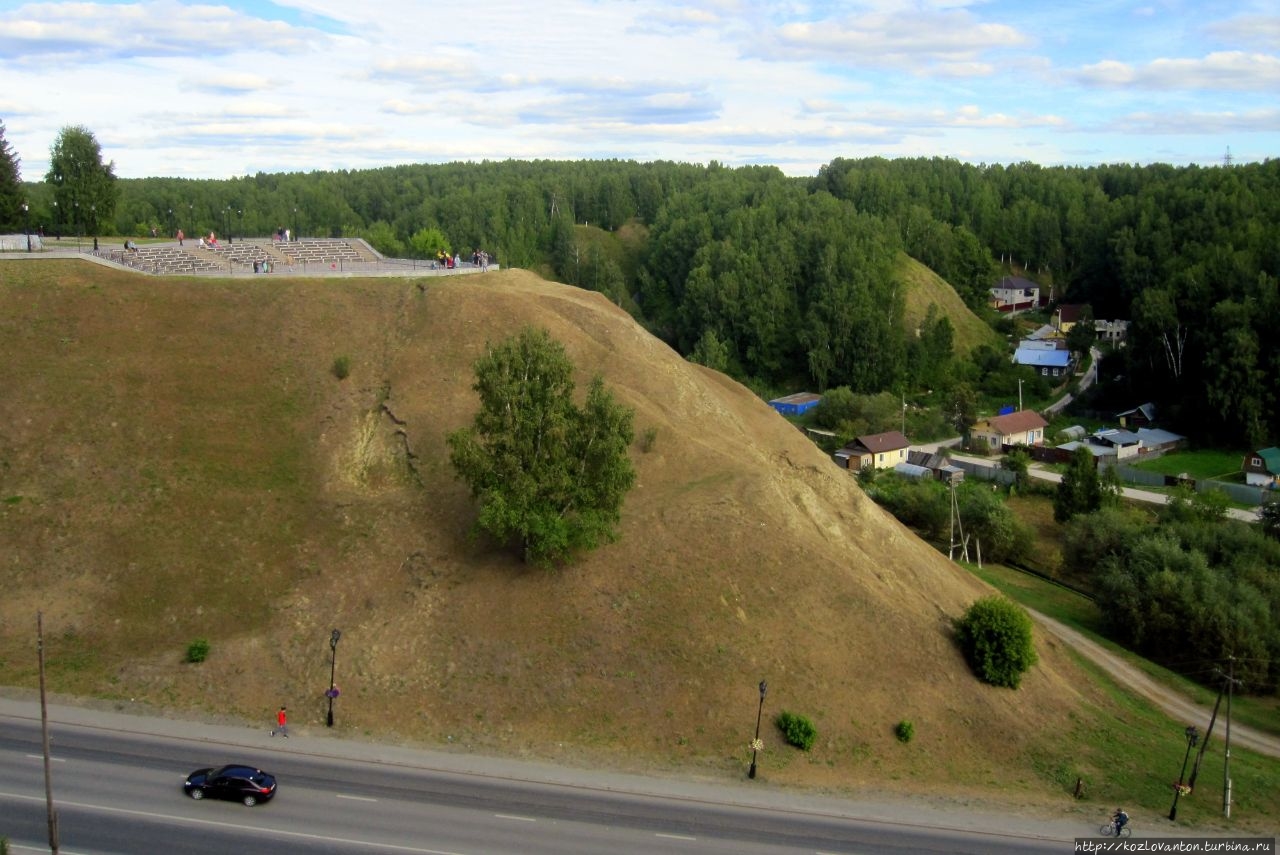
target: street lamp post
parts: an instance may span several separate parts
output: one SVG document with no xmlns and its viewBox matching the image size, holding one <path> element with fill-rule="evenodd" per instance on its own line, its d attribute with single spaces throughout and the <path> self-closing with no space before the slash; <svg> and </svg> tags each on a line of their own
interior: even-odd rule
<svg viewBox="0 0 1280 855">
<path fill-rule="evenodd" d="M 76 199 L 73 203 L 75 210 L 75 217 L 77 229 L 77 252 L 80 252 L 81 246 L 81 239 L 83 222 L 80 216 L 79 202 Z"/>
<path fill-rule="evenodd" d="M 95 253 L 98 249 L 98 225 L 96 219 L 96 203 L 91 203 L 90 208 L 90 219 L 93 226 L 94 236 L 94 247 Z"/>
<path fill-rule="evenodd" d="M 1192 725 L 1185 728 L 1184 733 L 1187 743 L 1187 748 L 1179 778 L 1175 788 L 1174 798 L 1169 815 L 1170 821 L 1176 821 L 1178 800 L 1182 792 L 1189 755 L 1191 750 L 1198 743 L 1198 729 Z"/>
<path fill-rule="evenodd" d="M 767 687 L 767 682 L 762 680 L 759 685 L 759 703 L 755 735 L 752 745 L 752 758 L 748 773 L 748 777 L 753 780 L 756 776 L 757 770 L 757 757 L 759 742 L 759 735 L 763 704 L 766 695 Z"/>
<path fill-rule="evenodd" d="M 24 216 L 24 235 L 26 243 L 26 248 L 28 252 L 32 252 L 31 236 L 29 226 L 29 207 L 28 203 L 24 201 L 21 206 Z"/>
<path fill-rule="evenodd" d="M 331 683 L 330 688 L 326 694 L 328 698 L 328 703 L 327 726 L 332 727 L 334 723 L 333 708 L 333 702 L 338 693 L 334 682 L 336 662 L 336 649 L 341 636 L 341 631 L 336 628 L 332 630 L 330 638 L 331 654 Z"/>
<path fill-rule="evenodd" d="M 229 244 L 233 243 L 233 236 L 230 229 L 231 215 L 231 206 L 229 205 L 225 208 L 224 223 L 225 227 L 224 231 L 227 238 L 227 243 Z"/>
<path fill-rule="evenodd" d="M 241 232 L 242 242 L 244 238 L 243 215 L 243 209 L 237 210 L 238 224 Z"/>
</svg>

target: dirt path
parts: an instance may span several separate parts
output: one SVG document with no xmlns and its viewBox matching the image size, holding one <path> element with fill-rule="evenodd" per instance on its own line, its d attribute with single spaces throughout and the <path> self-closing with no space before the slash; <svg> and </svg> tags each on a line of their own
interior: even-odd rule
<svg viewBox="0 0 1280 855">
<path fill-rule="evenodd" d="M 1159 684 L 1138 669 L 1081 633 L 1055 620 L 1028 608 L 1031 615 L 1044 627 L 1080 653 L 1108 670 L 1121 683 L 1140 696 L 1150 700 L 1177 720 L 1196 725 L 1203 732 L 1212 714 L 1212 708 L 1195 703 L 1175 690 Z M 1234 722 L 1230 733 L 1232 745 L 1241 746 L 1274 757 L 1280 757 L 1280 738 Z M 1214 727 L 1214 736 L 1220 739 L 1225 737 L 1225 704 Z"/>
</svg>

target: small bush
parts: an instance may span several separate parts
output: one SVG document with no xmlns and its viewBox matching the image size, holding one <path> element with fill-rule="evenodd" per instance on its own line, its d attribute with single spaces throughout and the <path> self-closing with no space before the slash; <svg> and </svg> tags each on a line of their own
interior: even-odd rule
<svg viewBox="0 0 1280 855">
<path fill-rule="evenodd" d="M 981 599 L 973 603 L 962 618 L 956 624 L 956 638 L 970 666 L 979 679 L 993 685 L 1011 688 L 1017 688 L 1024 673 L 1038 661 L 1033 644 L 1031 619 L 1023 609 L 1004 597 L 996 595 Z"/>
<path fill-rule="evenodd" d="M 334 376 L 340 380 L 346 379 L 350 373 L 350 358 L 345 355 L 335 357 L 331 370 Z"/>
<path fill-rule="evenodd" d="M 656 441 L 657 433 L 657 428 L 653 427 L 649 427 L 642 432 L 640 440 L 640 448 L 643 453 L 648 453 L 653 450 Z"/>
<path fill-rule="evenodd" d="M 200 663 L 206 660 L 210 651 L 210 644 L 208 640 L 204 638 L 197 638 L 190 643 L 187 647 L 185 661 L 189 663 Z"/>
<path fill-rule="evenodd" d="M 775 718 L 775 723 L 788 743 L 805 751 L 810 751 L 816 739 L 816 729 L 810 720 L 803 716 L 784 711 Z"/>
<path fill-rule="evenodd" d="M 913 739 L 914 733 L 914 726 L 912 722 L 904 719 L 895 726 L 895 735 L 898 740 L 903 743 L 908 743 Z"/>
</svg>

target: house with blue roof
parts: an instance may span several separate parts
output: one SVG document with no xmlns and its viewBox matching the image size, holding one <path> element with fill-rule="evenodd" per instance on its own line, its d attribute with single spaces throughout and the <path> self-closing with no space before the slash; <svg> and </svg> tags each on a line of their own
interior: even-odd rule
<svg viewBox="0 0 1280 855">
<path fill-rule="evenodd" d="M 1017 348 L 1013 360 L 1016 364 L 1032 367 L 1035 371 L 1043 376 L 1056 377 L 1063 377 L 1070 373 L 1072 367 L 1070 352 L 1066 350 L 1052 349 L 1039 346 L 1030 346 L 1025 342 Z"/>
</svg>

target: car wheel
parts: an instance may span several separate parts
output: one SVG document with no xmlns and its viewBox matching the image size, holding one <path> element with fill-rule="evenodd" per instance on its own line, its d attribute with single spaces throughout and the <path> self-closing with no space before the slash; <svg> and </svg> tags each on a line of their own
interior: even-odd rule
<svg viewBox="0 0 1280 855">
<path fill-rule="evenodd" d="M 256 805 L 258 800 L 253 794 L 248 794 L 243 797 L 243 803 L 248 807 L 252 807 Z"/>
<path fill-rule="evenodd" d="M 198 788 L 195 788 L 190 791 L 190 795 L 192 799 L 196 800 L 200 800 L 204 798 L 204 791 Z"/>
</svg>

